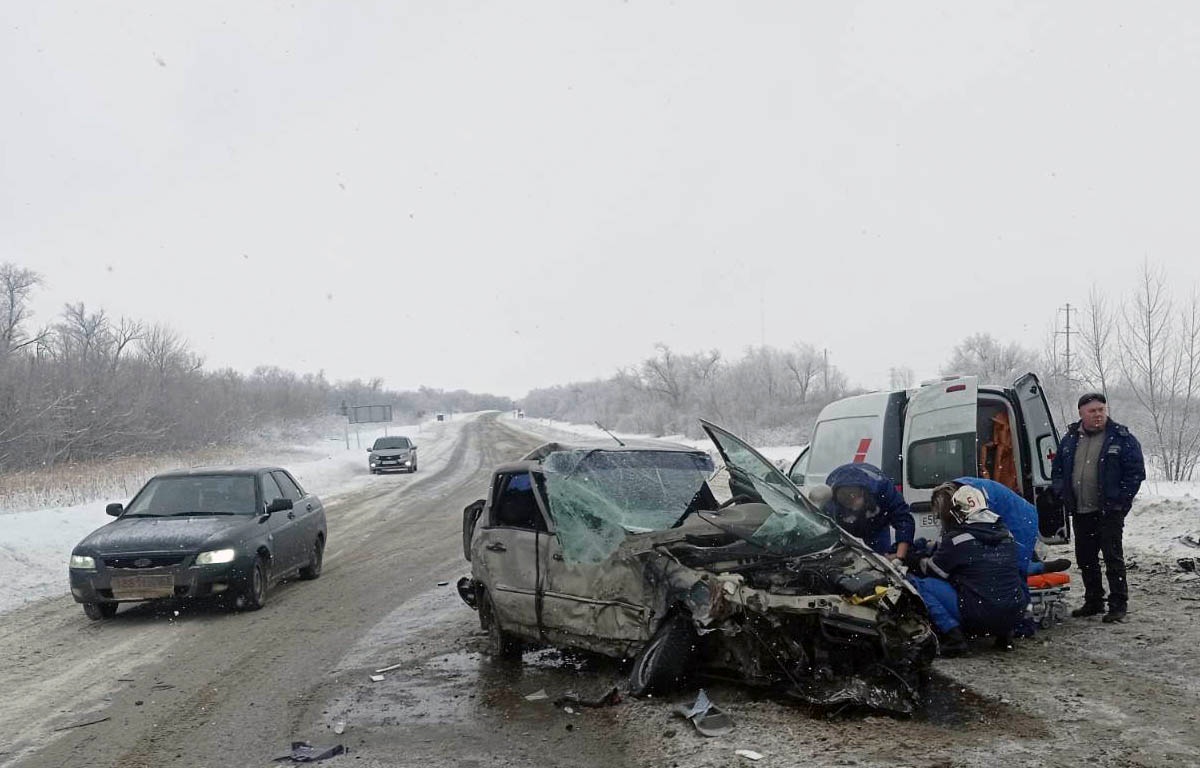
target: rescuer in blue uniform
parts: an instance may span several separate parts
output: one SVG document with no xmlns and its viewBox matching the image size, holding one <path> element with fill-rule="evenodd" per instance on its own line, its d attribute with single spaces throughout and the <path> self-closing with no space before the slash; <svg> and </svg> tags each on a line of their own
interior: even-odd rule
<svg viewBox="0 0 1200 768">
<path fill-rule="evenodd" d="M 1014 536 L 996 513 L 987 508 L 987 500 L 982 492 L 968 485 L 947 482 L 935 490 L 930 504 L 942 523 L 942 537 L 933 556 L 920 559 L 917 570 L 922 574 L 909 576 L 927 604 L 932 620 L 942 636 L 943 655 L 954 655 L 967 651 L 966 635 L 993 635 L 998 648 L 1010 648 L 1012 630 L 1021 619 L 1028 601 L 1025 576 L 1021 569 L 1019 549 Z"/>
<path fill-rule="evenodd" d="M 862 540 L 874 551 L 892 558 L 904 559 L 912 542 L 915 531 L 915 525 L 910 508 L 896 488 L 895 483 L 878 468 L 867 463 L 850 463 L 834 468 L 825 479 L 833 497 L 822 506 L 823 511 L 835 520 L 840 527 Z M 893 529 L 895 533 L 896 548 L 892 554 Z"/>
</svg>

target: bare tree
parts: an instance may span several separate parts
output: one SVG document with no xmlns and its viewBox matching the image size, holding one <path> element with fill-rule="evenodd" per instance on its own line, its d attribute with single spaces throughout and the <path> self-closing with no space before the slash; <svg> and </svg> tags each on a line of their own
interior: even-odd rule
<svg viewBox="0 0 1200 768">
<path fill-rule="evenodd" d="M 130 346 L 144 337 L 145 329 L 143 323 L 123 316 L 116 327 L 112 332 L 112 351 L 110 372 L 115 373 L 119 365 L 122 355 Z"/>
<path fill-rule="evenodd" d="M 804 403 L 808 400 L 811 386 L 823 372 L 824 360 L 811 345 L 797 343 L 784 357 L 785 364 L 793 379 L 798 389 L 800 402 Z"/>
<path fill-rule="evenodd" d="M 1194 434 L 1195 414 L 1200 388 L 1200 302 L 1194 292 L 1178 316 L 1174 310 L 1163 269 L 1145 263 L 1134 295 L 1125 307 L 1117 334 L 1121 350 L 1120 365 L 1124 381 L 1147 418 L 1152 432 L 1151 456 L 1157 461 L 1168 480 L 1190 480 L 1200 454 L 1200 437 Z"/>
<path fill-rule="evenodd" d="M 1004 345 L 988 333 L 978 333 L 968 337 L 955 347 L 950 360 L 942 369 L 943 374 L 974 375 L 985 381 L 998 383 L 1010 381 L 1017 376 L 1036 367 L 1037 354 L 1015 343 Z"/>
<path fill-rule="evenodd" d="M 1115 332 L 1115 318 L 1106 298 L 1094 284 L 1090 290 L 1088 303 L 1083 310 L 1083 320 L 1080 331 L 1082 345 L 1080 353 L 1081 363 L 1080 370 L 1086 380 L 1107 395 L 1112 372 L 1112 350 Z"/>
<path fill-rule="evenodd" d="M 686 383 L 684 379 L 684 372 L 677 358 L 667 345 L 657 342 L 655 356 L 644 361 L 641 368 L 642 378 L 647 389 L 665 396 L 672 407 L 678 408 L 682 405 L 687 393 Z"/>
<path fill-rule="evenodd" d="M 28 300 L 32 290 L 42 282 L 41 275 L 31 270 L 22 268 L 10 263 L 2 263 L 0 267 L 0 353 L 7 354 L 39 341 L 40 335 L 25 338 L 23 325 L 29 316 Z"/>
<path fill-rule="evenodd" d="M 889 368 L 889 388 L 893 390 L 908 389 L 913 386 L 915 379 L 915 375 L 912 369 L 906 366 Z"/>
</svg>

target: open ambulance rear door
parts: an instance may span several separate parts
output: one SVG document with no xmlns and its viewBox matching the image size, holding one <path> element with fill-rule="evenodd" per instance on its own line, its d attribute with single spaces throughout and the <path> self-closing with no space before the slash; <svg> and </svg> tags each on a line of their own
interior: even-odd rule
<svg viewBox="0 0 1200 768">
<path fill-rule="evenodd" d="M 1070 522 L 1060 501 L 1047 494 L 1051 481 L 1052 461 L 1059 444 L 1059 434 L 1054 424 L 1051 412 L 1040 382 L 1035 374 L 1027 373 L 1016 380 L 1013 384 L 1020 413 L 1019 433 L 1023 443 L 1023 455 L 1029 457 L 1028 466 L 1023 466 L 1022 471 L 1027 481 L 1025 487 L 1032 487 L 1039 520 L 1039 534 L 1045 543 L 1064 543 L 1070 540 Z"/>
</svg>

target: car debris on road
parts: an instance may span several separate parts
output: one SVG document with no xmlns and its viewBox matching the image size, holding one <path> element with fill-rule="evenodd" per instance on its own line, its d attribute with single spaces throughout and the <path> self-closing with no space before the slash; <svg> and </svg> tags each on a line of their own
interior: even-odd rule
<svg viewBox="0 0 1200 768">
<path fill-rule="evenodd" d="M 341 743 L 328 747 L 315 746 L 305 741 L 294 741 L 291 745 L 291 750 L 289 754 L 274 758 L 273 762 L 305 763 L 322 761 L 345 753 L 346 749 Z"/>
<path fill-rule="evenodd" d="M 677 714 L 690 721 L 698 733 L 707 737 L 717 737 L 726 735 L 732 731 L 734 726 L 733 720 L 729 715 L 710 700 L 705 690 L 701 689 L 692 707 L 680 706 L 675 710 Z"/>
</svg>

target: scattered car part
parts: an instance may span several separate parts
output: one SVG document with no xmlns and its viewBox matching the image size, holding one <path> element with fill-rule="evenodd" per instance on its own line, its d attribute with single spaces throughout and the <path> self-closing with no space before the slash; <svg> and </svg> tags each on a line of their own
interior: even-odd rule
<svg viewBox="0 0 1200 768">
<path fill-rule="evenodd" d="M 294 741 L 291 745 L 291 753 L 273 759 L 274 762 L 307 763 L 321 761 L 343 754 L 346 750 L 342 744 L 325 747 L 314 746 L 305 741 Z"/>
<path fill-rule="evenodd" d="M 732 731 L 734 726 L 732 718 L 725 712 L 711 701 L 704 689 L 700 689 L 696 700 L 691 707 L 678 707 L 675 712 L 691 722 L 696 730 L 702 735 L 708 737 L 717 737 L 726 735 Z"/>
</svg>

